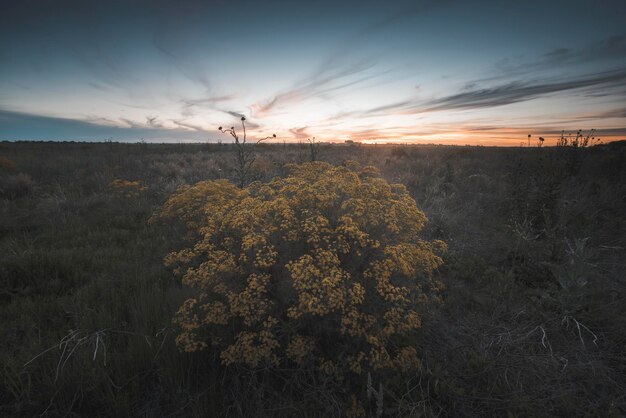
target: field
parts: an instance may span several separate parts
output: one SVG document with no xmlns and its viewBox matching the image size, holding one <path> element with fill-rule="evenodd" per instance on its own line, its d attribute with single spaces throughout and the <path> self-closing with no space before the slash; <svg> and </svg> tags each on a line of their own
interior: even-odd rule
<svg viewBox="0 0 626 418">
<path fill-rule="evenodd" d="M 176 346 L 177 327 L 171 319 L 192 292 L 163 262 L 166 255 L 185 246 L 185 226 L 179 221 L 149 221 L 178 186 L 216 179 L 236 180 L 233 144 L 26 143 L 0 143 L 0 416 L 342 416 L 350 399 L 360 399 L 367 414 L 397 416 L 626 416 L 626 148 L 617 143 L 586 148 L 560 147 L 517 147 L 513 148 L 318 144 L 316 159 L 338 166 L 349 160 L 378 168 L 384 180 L 402 184 L 429 219 L 421 233 L 424 240 L 443 240 L 447 245 L 442 264 L 433 274 L 444 286 L 440 302 L 421 307 L 421 326 L 409 340 L 417 350 L 421 367 L 410 373 L 379 373 L 369 383 L 367 373 L 352 378 L 350 385 L 318 378 L 314 370 L 300 373 L 283 368 L 224 365 L 211 349 L 187 353 Z M 286 175 L 285 163 L 304 163 L 311 158 L 308 144 L 260 144 L 248 179 L 263 182 Z"/>
</svg>

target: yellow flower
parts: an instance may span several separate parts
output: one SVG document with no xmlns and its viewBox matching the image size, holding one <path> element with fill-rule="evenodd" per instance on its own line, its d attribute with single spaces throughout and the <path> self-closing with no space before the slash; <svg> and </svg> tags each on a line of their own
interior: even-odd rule
<svg viewBox="0 0 626 418">
<path fill-rule="evenodd" d="M 287 166 L 288 176 L 265 183 L 254 183 L 242 190 L 224 180 L 202 182 L 179 188 L 153 217 L 153 221 L 178 219 L 188 227 L 188 246 L 165 256 L 165 264 L 181 272 L 182 282 L 195 293 L 182 304 L 173 319 L 179 331 L 176 341 L 182 351 L 196 351 L 217 347 L 223 364 L 242 363 L 252 367 L 281 364 L 314 365 L 325 375 L 339 376 L 383 369 L 409 370 L 420 366 L 417 351 L 402 342 L 412 340 L 405 337 L 421 327 L 421 318 L 417 311 L 418 302 L 437 299 L 437 295 L 443 288 L 432 273 L 441 265 L 445 242 L 425 242 L 418 237 L 426 218 L 402 185 L 392 185 L 382 179 L 376 169 L 349 162 L 338 168 L 321 162 Z"/>
<path fill-rule="evenodd" d="M 109 186 L 113 193 L 114 194 L 121 197 L 131 198 L 138 197 L 145 188 L 140 181 L 133 181 L 122 179 L 114 179 Z"/>
<path fill-rule="evenodd" d="M 286 351 L 286 356 L 291 360 L 299 364 L 303 363 L 310 355 L 312 351 L 314 346 L 314 342 L 312 338 L 295 335 L 292 339 L 287 346 Z"/>
</svg>

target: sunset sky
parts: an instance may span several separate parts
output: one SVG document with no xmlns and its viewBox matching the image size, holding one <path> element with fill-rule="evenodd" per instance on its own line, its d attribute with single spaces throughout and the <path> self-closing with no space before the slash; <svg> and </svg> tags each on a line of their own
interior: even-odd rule
<svg viewBox="0 0 626 418">
<path fill-rule="evenodd" d="M 456 144 L 519 145 L 529 135 L 546 137 L 550 144 L 561 131 L 596 128 L 603 141 L 626 139 L 626 1 L 324 1 L 16 1 L 3 3 L 0 15 L 0 140 L 98 140 L 163 142 L 228 140 L 216 127 L 235 125 L 244 114 L 253 137 L 276 134 L 279 141 L 298 141 L 314 135 L 320 142 L 341 140 Z"/>
</svg>

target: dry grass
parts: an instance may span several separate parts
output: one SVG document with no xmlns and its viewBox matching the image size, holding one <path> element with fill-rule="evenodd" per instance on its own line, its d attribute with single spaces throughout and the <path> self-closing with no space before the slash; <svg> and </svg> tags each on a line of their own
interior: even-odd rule
<svg viewBox="0 0 626 418">
<path fill-rule="evenodd" d="M 624 148 L 609 146 L 571 149 L 559 148 L 402 147 L 316 144 L 316 159 L 340 165 L 347 158 L 378 167 L 388 181 L 404 183 L 430 220 L 425 229 L 426 239 L 444 239 L 450 250 L 437 275 L 447 286 L 443 306 L 422 312 L 424 327 L 412 339 L 421 354 L 423 368 L 419 373 L 389 375 L 373 379 L 369 410 L 392 416 L 626 416 L 626 265 L 626 169 Z M 0 160 L 12 162 L 0 175 L 1 192 L 0 206 L 0 415 L 14 416 L 341 416 L 340 400 L 350 396 L 352 388 L 319 379 L 315 370 L 249 369 L 219 366 L 215 353 L 180 353 L 174 344 L 171 323 L 174 310 L 190 295 L 161 264 L 164 255 L 181 245 L 182 225 L 147 223 L 150 216 L 179 185 L 217 178 L 237 179 L 232 147 L 227 145 L 75 144 L 1 143 Z M 309 143 L 297 145 L 259 144 L 251 174 L 260 181 L 285 175 L 284 164 L 310 160 Z M 118 178 L 144 188 L 136 193 L 117 193 L 110 185 Z"/>
</svg>

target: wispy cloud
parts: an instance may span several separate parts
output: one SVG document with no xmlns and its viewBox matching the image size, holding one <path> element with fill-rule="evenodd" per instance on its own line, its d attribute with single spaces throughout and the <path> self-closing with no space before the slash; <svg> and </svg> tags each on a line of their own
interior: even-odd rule
<svg viewBox="0 0 626 418">
<path fill-rule="evenodd" d="M 597 93 L 626 86 L 626 70 L 584 75 L 580 77 L 562 81 L 551 81 L 547 80 L 531 82 L 521 81 L 515 81 L 487 88 L 476 88 L 474 83 L 467 85 L 458 93 L 425 101 L 417 98 L 398 101 L 365 109 L 343 112 L 331 117 L 326 121 L 337 121 L 354 117 L 366 117 L 399 114 L 416 114 L 429 112 L 491 108 L 527 101 L 555 93 L 582 89 L 590 93 Z"/>
<path fill-rule="evenodd" d="M 287 90 L 280 92 L 268 99 L 255 103 L 250 106 L 253 115 L 261 117 L 276 109 L 286 105 L 317 97 L 322 97 L 341 90 L 356 86 L 389 73 L 388 70 L 380 72 L 364 74 L 377 65 L 377 59 L 368 59 L 354 60 L 353 55 L 356 50 L 370 39 L 371 35 L 428 10 L 444 2 L 428 1 L 419 1 L 409 7 L 385 17 L 354 32 L 346 38 L 338 42 L 337 46 L 321 61 L 316 69 L 308 76 L 300 80 Z M 356 75 L 362 75 L 356 79 Z"/>
<path fill-rule="evenodd" d="M 277 94 L 268 100 L 252 104 L 250 107 L 251 113 L 257 117 L 263 117 L 271 111 L 275 109 L 293 103 L 297 103 L 315 97 L 320 97 L 364 82 L 381 74 L 373 74 L 362 77 L 355 80 L 350 78 L 356 75 L 364 72 L 374 67 L 375 63 L 369 60 L 350 64 L 346 66 L 337 65 L 333 68 L 329 67 L 325 71 L 316 73 L 309 77 L 302 79 L 291 88 Z"/>
<path fill-rule="evenodd" d="M 164 126 L 158 121 L 158 117 L 156 116 L 147 116 L 146 119 L 146 124 L 148 127 L 155 128 L 161 128 Z"/>
<path fill-rule="evenodd" d="M 345 57 L 353 54 L 358 47 L 364 43 L 369 41 L 371 35 L 397 24 L 403 20 L 407 20 L 415 16 L 432 9 L 437 6 L 440 6 L 450 1 L 418 0 L 408 7 L 386 16 L 360 29 L 355 31 L 349 36 L 337 43 L 334 49 L 320 64 L 315 74 L 322 74 L 329 68 L 333 68 L 343 61 Z"/>
<path fill-rule="evenodd" d="M 111 120 L 101 120 L 99 124 L 92 121 L 53 117 L 4 110 L 0 110 L 0 140 L 26 140 L 30 139 L 45 140 L 76 140 L 99 141 L 111 138 L 118 141 L 136 141 L 143 138 L 156 141 L 193 140 L 199 139 L 197 133 L 189 130 L 179 129 L 162 129 L 143 127 L 133 123 L 134 126 L 114 126 L 110 124 Z M 29 132 L 29 136 L 25 136 L 24 132 Z"/>
<path fill-rule="evenodd" d="M 567 130 L 547 124 L 546 126 L 538 126 L 534 125 L 522 126 L 510 126 L 506 127 L 500 126 L 478 125 L 473 126 L 469 124 L 458 128 L 468 134 L 475 133 L 482 135 L 488 132 L 490 137 L 500 136 L 504 139 L 514 140 L 516 137 L 523 141 L 529 133 L 534 137 L 543 136 L 547 139 L 555 139 L 563 133 L 566 135 L 575 134 L 577 130 Z M 594 131 L 597 138 L 610 137 L 626 137 L 626 126 L 622 127 L 601 128 Z M 586 130 L 582 133 L 590 132 L 590 130 Z"/>
<path fill-rule="evenodd" d="M 326 119 L 326 122 L 337 122 L 351 118 L 359 118 L 375 116 L 380 116 L 392 114 L 404 113 L 418 105 L 419 101 L 416 99 L 408 99 L 394 102 L 383 105 L 363 109 L 340 112 Z"/>
<path fill-rule="evenodd" d="M 493 67 L 494 74 L 474 81 L 473 83 L 478 84 L 485 82 L 497 81 L 514 77 L 518 78 L 548 71 L 560 71 L 571 72 L 575 67 L 587 64 L 595 64 L 602 63 L 603 67 L 616 69 L 623 68 L 626 63 L 626 34 L 615 35 L 583 45 L 577 48 L 559 47 L 551 49 L 536 57 L 505 57 L 496 62 Z"/>
<path fill-rule="evenodd" d="M 195 99 L 187 98 L 182 98 L 178 100 L 181 106 L 181 114 L 186 117 L 195 115 L 195 109 L 199 107 L 211 109 L 216 110 L 214 106 L 220 103 L 227 102 L 233 100 L 238 96 L 232 94 L 230 95 L 225 95 L 209 96 Z"/>
<path fill-rule="evenodd" d="M 597 112 L 592 111 L 580 114 L 573 115 L 560 119 L 555 119 L 551 122 L 554 124 L 557 123 L 561 125 L 568 125 L 586 122 L 589 121 L 596 121 L 608 119 L 618 119 L 622 118 L 626 119 L 626 108 L 619 108 L 610 110 Z"/>
<path fill-rule="evenodd" d="M 249 136 L 275 134 L 287 139 L 304 139 L 313 135 L 322 140 L 345 139 L 376 141 L 464 140 L 463 135 L 479 140 L 484 135 L 504 141 L 505 135 L 515 138 L 533 126 L 548 132 L 563 128 L 586 126 L 619 130 L 626 124 L 626 33 L 618 21 L 625 7 L 616 0 L 606 10 L 575 4 L 565 9 L 550 5 L 540 11 L 534 3 L 495 9 L 489 1 L 472 4 L 440 0 L 404 0 L 387 6 L 375 1 L 344 3 L 328 0 L 296 6 L 280 1 L 257 3 L 219 0 L 108 2 L 89 4 L 68 0 L 33 5 L 28 2 L 9 2 L 0 17 L 0 61 L 7 64 L 0 66 L 0 107 L 6 110 L 0 124 L 3 137 L 17 138 L 17 125 L 27 134 L 44 139 L 67 133 L 67 139 L 76 138 L 69 127 L 87 138 L 150 137 L 218 138 L 217 126 L 241 126 L 239 119 L 245 115 Z M 526 20 L 525 30 L 510 31 L 510 22 L 519 22 L 522 15 Z M 571 98 L 576 101 L 572 106 L 554 106 Z M 467 45 L 481 45 L 471 51 Z"/>
<path fill-rule="evenodd" d="M 207 132 L 209 131 L 205 128 L 199 125 L 188 122 L 184 120 L 171 119 L 171 122 L 178 126 L 182 128 L 188 129 L 199 132 Z"/>
<path fill-rule="evenodd" d="M 566 48 L 562 47 L 553 49 L 545 53 L 539 60 L 532 64 L 533 67 L 547 67 L 557 65 L 570 65 L 574 63 L 588 63 L 596 61 L 617 60 L 626 60 L 626 35 L 622 34 L 603 39 L 577 49 Z"/>
<path fill-rule="evenodd" d="M 308 131 L 309 127 L 308 126 L 304 126 L 304 127 L 293 128 L 289 130 L 289 131 L 295 139 L 304 139 L 309 138 L 313 135 L 310 135 Z"/>
<path fill-rule="evenodd" d="M 540 82 L 533 83 L 517 81 L 494 87 L 470 90 L 426 102 L 423 107 L 414 109 L 418 112 L 423 112 L 447 110 L 459 110 L 496 107 L 531 100 L 549 94 L 579 89 L 591 89 L 595 91 L 609 88 L 622 87 L 626 85 L 626 71 L 614 71 L 589 75 L 564 81 Z"/>
<path fill-rule="evenodd" d="M 241 118 L 244 117 L 246 118 L 245 123 L 246 129 L 253 130 L 261 128 L 263 126 L 259 123 L 253 121 L 242 112 L 230 110 L 218 109 L 221 112 L 229 115 L 237 119 L 236 125 L 239 126 Z"/>
<path fill-rule="evenodd" d="M 173 48 L 169 48 L 165 46 L 163 36 L 154 36 L 154 45 L 157 51 L 161 52 L 163 56 L 169 59 L 174 66 L 180 73 L 182 75 L 192 82 L 197 84 L 203 88 L 206 93 L 212 92 L 212 86 L 207 69 L 202 65 L 196 61 L 192 60 L 187 60 L 175 52 Z"/>
</svg>

